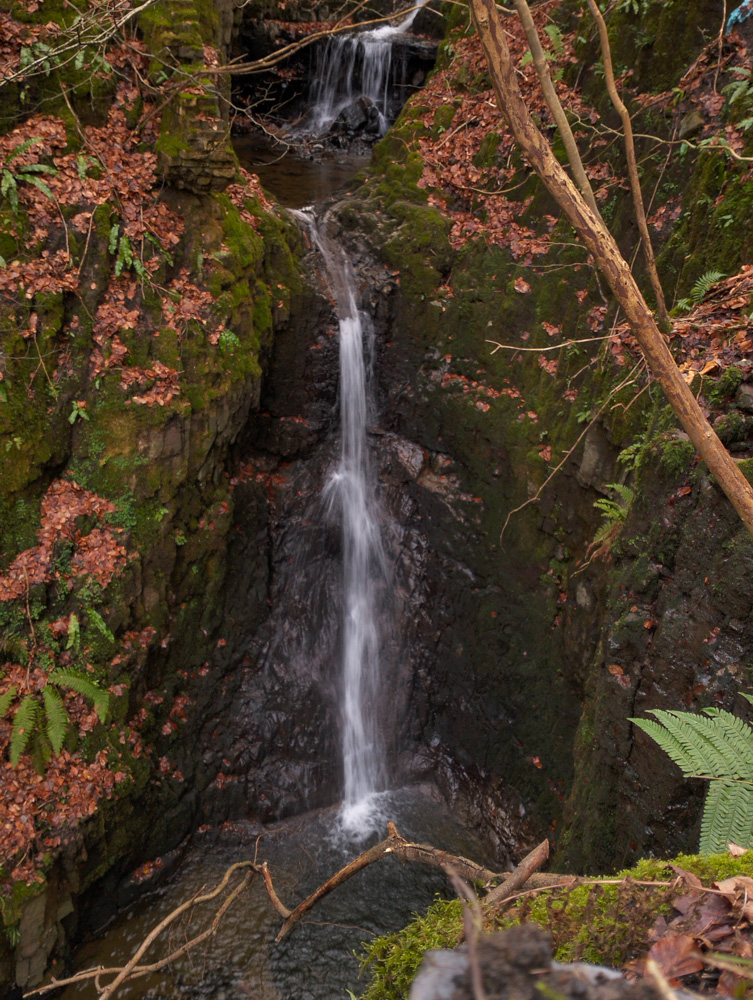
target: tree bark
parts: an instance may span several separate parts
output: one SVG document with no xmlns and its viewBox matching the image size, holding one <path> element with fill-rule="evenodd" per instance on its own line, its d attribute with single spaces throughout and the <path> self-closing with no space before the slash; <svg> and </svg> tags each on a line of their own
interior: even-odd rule
<svg viewBox="0 0 753 1000">
<path fill-rule="evenodd" d="M 602 53 L 606 84 L 611 101 L 620 116 L 623 128 L 629 179 L 636 218 L 638 224 L 649 277 L 655 295 L 660 324 L 667 334 L 671 329 L 671 323 L 667 310 L 663 290 L 659 278 L 646 218 L 635 151 L 631 118 L 629 111 L 618 93 L 614 76 L 609 39 L 605 20 L 595 0 L 588 0 L 589 8 L 597 25 Z"/>
<path fill-rule="evenodd" d="M 546 58 L 527 0 L 514 0 L 515 6 L 525 31 L 534 65 L 545 99 L 554 119 L 562 139 L 575 182 L 595 216 L 601 218 L 590 183 L 585 171 L 572 131 L 550 75 Z"/>
<path fill-rule="evenodd" d="M 749 531 L 753 536 L 753 490 L 711 427 L 678 369 L 658 326 L 611 234 L 606 232 L 560 164 L 533 121 L 518 86 L 510 54 L 494 0 L 470 0 L 471 11 L 486 55 L 499 106 L 510 127 L 515 140 L 591 253 L 623 310 L 639 343 L 648 365 L 689 437 L 737 511 Z"/>
</svg>

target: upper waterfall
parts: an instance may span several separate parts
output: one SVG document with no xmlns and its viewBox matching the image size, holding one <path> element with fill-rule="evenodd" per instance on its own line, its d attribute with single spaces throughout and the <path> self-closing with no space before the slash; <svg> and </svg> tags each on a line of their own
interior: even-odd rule
<svg viewBox="0 0 753 1000">
<path fill-rule="evenodd" d="M 426 0 L 421 0 L 405 18 L 396 24 L 389 23 L 373 30 L 349 33 L 330 37 L 325 47 L 317 52 L 311 95 L 311 112 L 306 128 L 317 134 L 324 134 L 341 113 L 360 98 L 367 98 L 367 109 L 373 107 L 374 123 L 380 134 L 384 134 L 390 122 L 389 98 L 391 90 L 405 85 L 406 65 L 404 52 L 396 59 L 393 54 L 393 41 L 408 31 Z"/>
</svg>

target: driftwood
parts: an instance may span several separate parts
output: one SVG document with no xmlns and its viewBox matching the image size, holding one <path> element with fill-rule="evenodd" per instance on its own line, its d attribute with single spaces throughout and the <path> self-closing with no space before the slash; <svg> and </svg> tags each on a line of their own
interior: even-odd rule
<svg viewBox="0 0 753 1000">
<path fill-rule="evenodd" d="M 317 903 L 361 870 L 390 854 L 407 863 L 423 863 L 442 869 L 456 886 L 464 880 L 487 887 L 498 882 L 483 899 L 483 916 L 487 919 L 497 911 L 503 902 L 513 897 L 523 885 L 538 890 L 562 883 L 563 877 L 538 873 L 537 869 L 546 861 L 549 852 L 548 841 L 544 842 L 528 855 L 512 873 L 495 872 L 464 857 L 447 853 L 431 845 L 406 841 L 390 821 L 385 839 L 361 854 L 335 873 L 292 910 L 279 899 L 267 862 L 243 861 L 230 866 L 217 886 L 183 903 L 157 924 L 138 947 L 126 966 L 111 968 L 99 967 L 85 970 L 67 978 L 57 979 L 26 993 L 25 997 L 39 996 L 65 986 L 84 981 L 93 981 L 100 1000 L 109 1000 L 118 989 L 130 980 L 157 972 L 215 934 L 224 915 L 258 874 L 262 879 L 270 902 L 283 921 L 275 941 L 280 942 Z M 140 964 L 147 951 L 176 919 L 200 904 L 219 898 L 224 895 L 223 899 L 207 928 L 165 957 L 148 964 Z M 474 926 L 481 920 L 482 908 L 477 900 L 473 906 Z M 466 888 L 461 895 L 467 900 L 476 899 L 475 893 Z M 243 876 L 231 886 L 237 872 Z M 105 986 L 101 981 L 111 977 L 111 981 Z"/>
</svg>

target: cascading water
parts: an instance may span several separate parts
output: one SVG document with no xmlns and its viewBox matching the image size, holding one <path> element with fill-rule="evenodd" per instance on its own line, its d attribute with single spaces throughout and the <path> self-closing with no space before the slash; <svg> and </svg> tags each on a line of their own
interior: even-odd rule
<svg viewBox="0 0 753 1000">
<path fill-rule="evenodd" d="M 393 60 L 393 41 L 410 29 L 418 12 L 428 0 L 422 0 L 398 25 L 388 24 L 374 30 L 331 37 L 324 48 L 318 51 L 311 97 L 312 110 L 309 127 L 315 134 L 324 134 L 343 111 L 361 97 L 366 97 L 377 111 L 380 135 L 385 133 L 389 123 L 389 93 L 397 85 L 404 84 L 405 65 L 403 60 Z"/>
<path fill-rule="evenodd" d="M 343 786 L 342 825 L 346 832 L 360 837 L 373 830 L 378 792 L 383 789 L 386 776 L 384 735 L 380 722 L 382 651 L 378 624 L 379 610 L 384 608 L 389 575 L 380 530 L 380 512 L 375 494 L 367 438 L 368 415 L 374 408 L 368 375 L 371 323 L 358 309 L 354 274 L 341 249 L 329 242 L 308 213 L 293 213 L 306 222 L 325 263 L 327 278 L 335 300 L 339 326 L 341 448 L 337 466 L 329 475 L 324 494 L 330 506 L 339 509 L 342 527 L 342 614 L 341 665 Z"/>
</svg>

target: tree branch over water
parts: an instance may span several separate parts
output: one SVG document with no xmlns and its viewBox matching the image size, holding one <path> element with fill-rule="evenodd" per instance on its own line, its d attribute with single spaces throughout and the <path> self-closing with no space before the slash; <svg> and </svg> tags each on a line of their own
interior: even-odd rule
<svg viewBox="0 0 753 1000">
<path fill-rule="evenodd" d="M 390 854 L 405 862 L 418 862 L 442 869 L 475 884 L 481 883 L 486 887 L 495 882 L 502 882 L 486 896 L 495 912 L 504 900 L 519 890 L 523 884 L 541 889 L 562 883 L 562 876 L 536 873 L 548 856 L 548 841 L 544 842 L 523 860 L 513 873 L 498 873 L 462 856 L 454 855 L 428 844 L 408 842 L 399 833 L 394 823 L 389 822 L 387 837 L 355 858 L 336 872 L 292 910 L 288 909 L 279 898 L 266 862 L 242 861 L 230 866 L 217 886 L 184 902 L 158 923 L 140 944 L 129 961 L 123 966 L 107 968 L 101 966 L 85 970 L 63 979 L 54 978 L 48 983 L 25 994 L 25 998 L 40 996 L 66 986 L 92 980 L 101 1000 L 109 1000 L 119 988 L 131 980 L 159 972 L 196 947 L 216 934 L 224 915 L 250 885 L 255 874 L 261 876 L 271 904 L 283 920 L 274 943 L 280 942 L 311 909 L 320 901 L 358 872 Z M 140 964 L 146 953 L 177 919 L 200 905 L 223 898 L 208 927 L 165 957 L 148 964 Z M 234 882 L 234 875 L 242 873 L 240 880 Z M 113 977 L 106 986 L 100 981 Z M 501 894 L 501 889 L 506 886 L 509 892 Z"/>
</svg>

